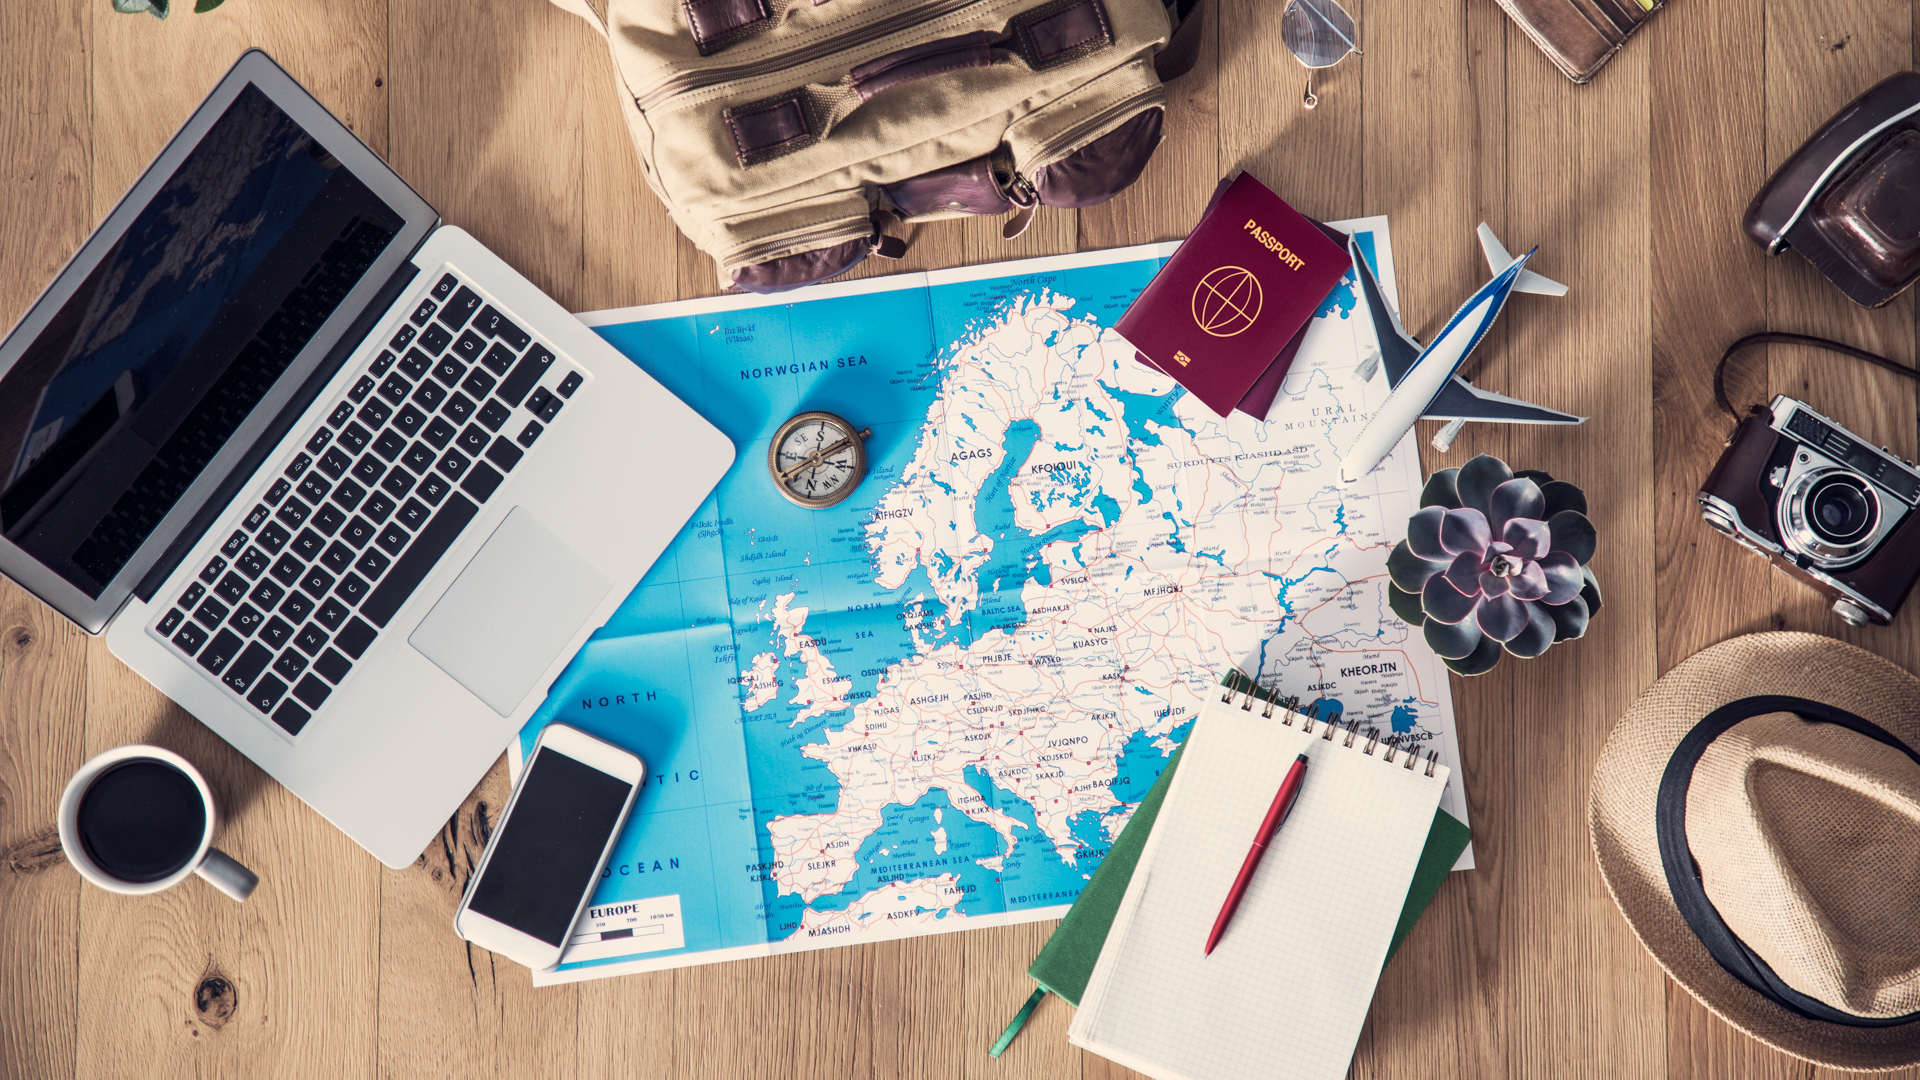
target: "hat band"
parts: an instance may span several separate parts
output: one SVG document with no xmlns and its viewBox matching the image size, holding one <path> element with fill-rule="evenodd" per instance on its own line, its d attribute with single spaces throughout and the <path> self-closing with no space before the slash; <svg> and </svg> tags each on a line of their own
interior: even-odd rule
<svg viewBox="0 0 1920 1080">
<path fill-rule="evenodd" d="M 1730 974 L 1767 999 L 1805 1018 L 1854 1027 L 1891 1027 L 1920 1020 L 1920 1010 L 1892 1018 L 1864 1017 L 1838 1010 L 1787 985 L 1768 964 L 1733 933 L 1705 893 L 1697 863 L 1693 859 L 1686 833 L 1687 795 L 1697 763 L 1712 742 L 1742 720 L 1771 713 L 1791 712 L 1810 722 L 1836 724 L 1897 749 L 1920 765 L 1920 755 L 1885 729 L 1857 715 L 1826 704 L 1792 696 L 1770 695 L 1741 698 L 1714 710 L 1693 727 L 1678 744 L 1663 773 L 1656 802 L 1656 832 L 1667 883 L 1679 913 L 1715 961 Z"/>
</svg>

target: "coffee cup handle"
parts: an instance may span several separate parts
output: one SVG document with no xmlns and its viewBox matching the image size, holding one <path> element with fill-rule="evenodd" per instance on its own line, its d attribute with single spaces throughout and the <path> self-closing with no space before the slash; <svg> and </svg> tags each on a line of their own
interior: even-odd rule
<svg viewBox="0 0 1920 1080">
<path fill-rule="evenodd" d="M 217 848 L 209 848 L 205 857 L 195 871 L 200 876 L 234 900 L 242 902 L 247 900 L 259 882 L 259 877 L 243 865 Z"/>
</svg>

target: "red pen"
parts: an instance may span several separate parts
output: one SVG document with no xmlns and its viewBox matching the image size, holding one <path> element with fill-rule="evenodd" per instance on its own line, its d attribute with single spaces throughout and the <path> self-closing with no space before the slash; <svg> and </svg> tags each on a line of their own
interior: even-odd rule
<svg viewBox="0 0 1920 1080">
<path fill-rule="evenodd" d="M 1222 936 L 1249 884 L 1273 835 L 1288 816 L 1303 784 L 1308 758 L 1303 752 L 1291 766 L 1264 819 L 1211 931 L 1205 947 L 1205 954 L 1210 954 Z"/>
</svg>

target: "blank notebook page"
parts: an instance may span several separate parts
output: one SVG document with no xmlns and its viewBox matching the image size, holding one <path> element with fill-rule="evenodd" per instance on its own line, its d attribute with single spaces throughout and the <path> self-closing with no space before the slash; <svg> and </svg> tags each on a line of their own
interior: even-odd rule
<svg viewBox="0 0 1920 1080">
<path fill-rule="evenodd" d="M 1348 747 L 1345 728 L 1283 726 L 1285 711 L 1225 704 L 1214 696 L 1187 740 L 1185 753 L 1069 1032 L 1072 1043 L 1161 1080 L 1265 1077 L 1344 1078 L 1449 771 L 1442 765 L 1429 778 L 1425 761 L 1408 771 L 1404 752 L 1388 763 L 1384 743 L 1367 755 L 1364 733 Z M 1310 758 L 1301 794 L 1272 841 L 1222 940 L 1211 955 L 1202 955 L 1206 938 L 1288 768 L 1301 752 Z"/>
</svg>

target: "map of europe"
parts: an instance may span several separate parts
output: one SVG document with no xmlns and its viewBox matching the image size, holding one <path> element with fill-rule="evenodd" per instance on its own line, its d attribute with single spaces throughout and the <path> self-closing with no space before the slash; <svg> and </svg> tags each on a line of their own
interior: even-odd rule
<svg viewBox="0 0 1920 1080">
<path fill-rule="evenodd" d="M 1387 607 L 1385 565 L 1421 484 L 1411 437 L 1366 481 L 1340 486 L 1337 462 L 1387 385 L 1365 361 L 1377 348 L 1348 276 L 1322 306 L 1268 418 L 1217 417 L 1109 329 L 1176 246 L 1166 244 L 824 286 L 788 298 L 728 297 L 584 315 L 607 340 L 729 434 L 739 453 L 732 470 L 612 620 L 588 642 L 520 737 L 523 755 L 548 721 L 567 722 L 643 755 L 649 778 L 558 972 L 535 975 L 548 983 L 1057 916 L 1074 900 L 1230 666 L 1317 713 L 1457 762 L 1445 670 Z M 846 502 L 808 511 L 781 498 L 767 470 L 769 439 L 785 418 L 819 408 L 868 429 L 869 474 Z M 1349 221 L 1391 295 L 1394 281 L 1385 218 Z M 621 498 L 646 498 L 649 470 L 623 477 Z"/>
</svg>

